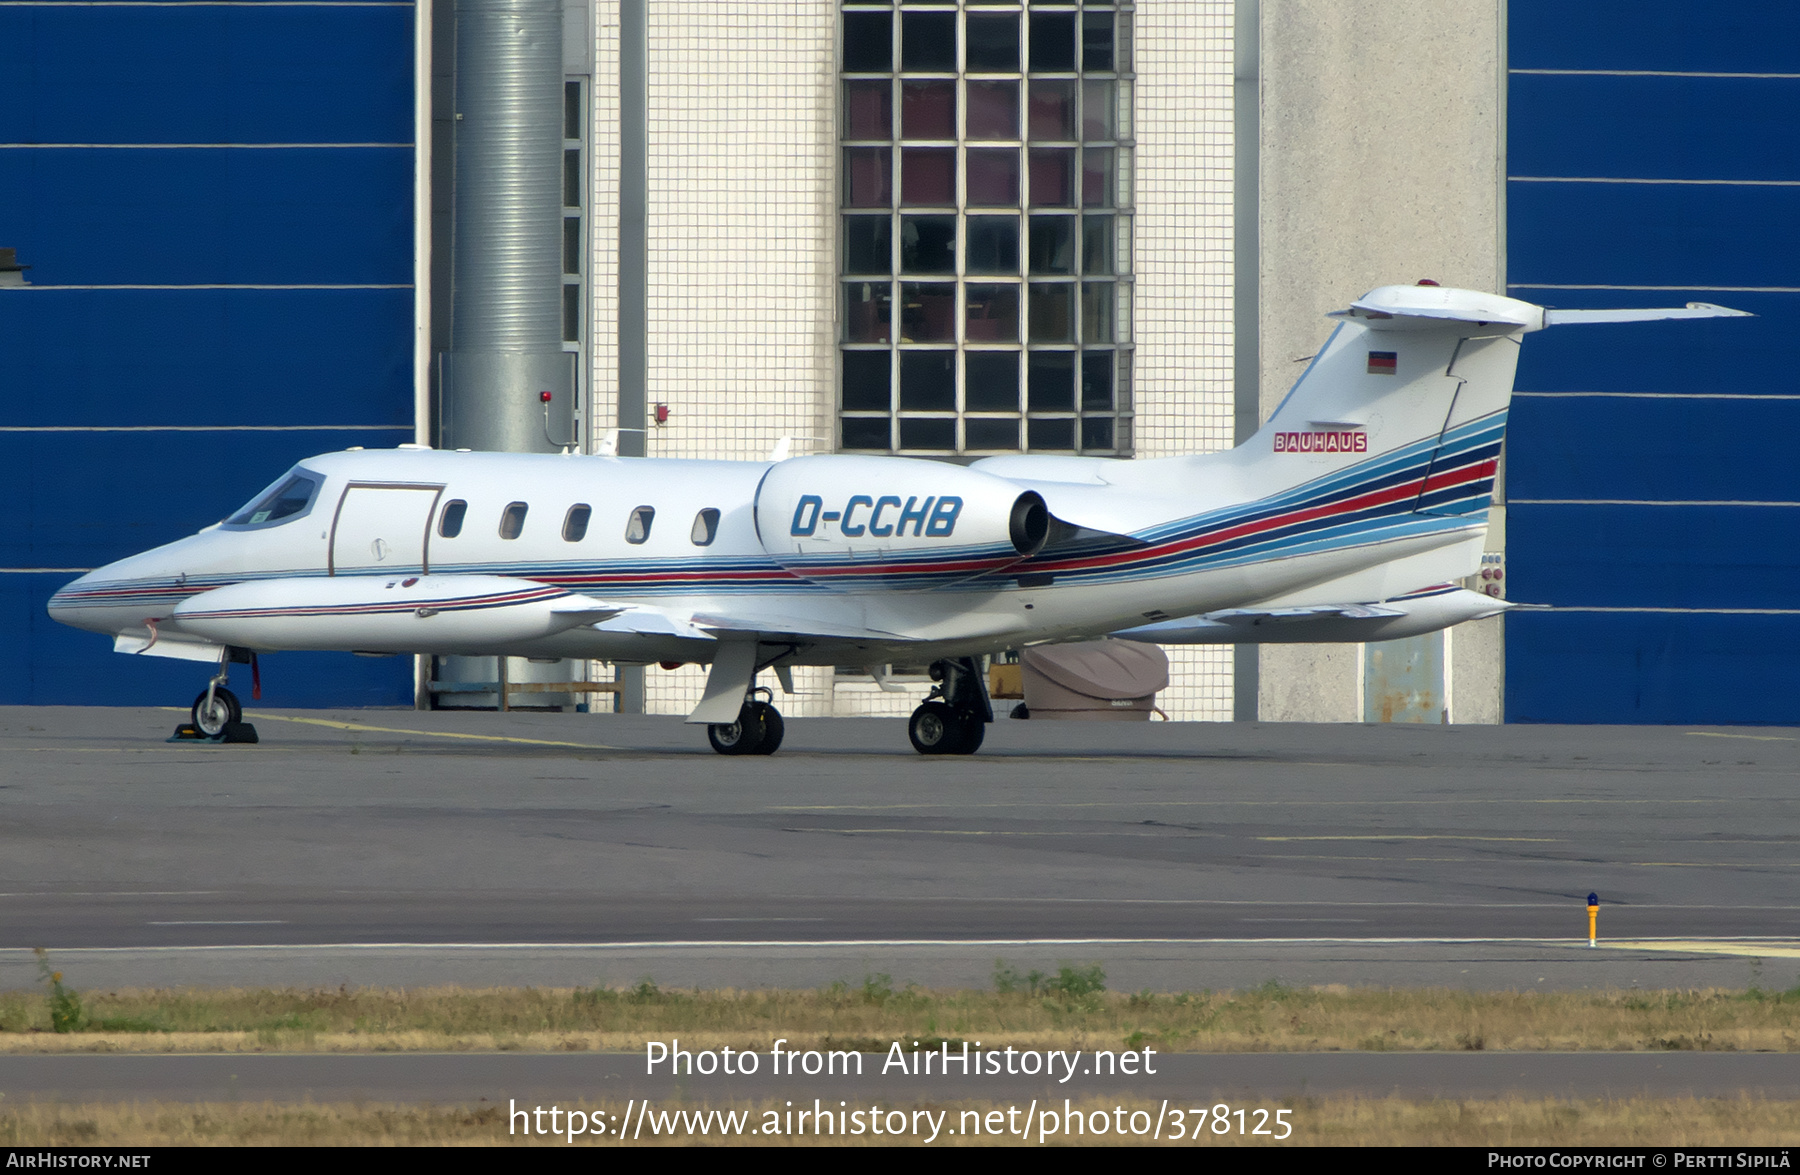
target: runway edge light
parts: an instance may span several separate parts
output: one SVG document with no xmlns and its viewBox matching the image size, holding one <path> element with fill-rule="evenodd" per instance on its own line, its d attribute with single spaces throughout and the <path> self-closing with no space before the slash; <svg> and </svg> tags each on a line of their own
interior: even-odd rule
<svg viewBox="0 0 1800 1175">
<path fill-rule="evenodd" d="M 1599 908 L 1599 901 L 1597 893 L 1591 892 L 1587 899 L 1588 926 L 1590 943 L 1590 948 L 1597 947 L 1597 916 Z"/>
</svg>

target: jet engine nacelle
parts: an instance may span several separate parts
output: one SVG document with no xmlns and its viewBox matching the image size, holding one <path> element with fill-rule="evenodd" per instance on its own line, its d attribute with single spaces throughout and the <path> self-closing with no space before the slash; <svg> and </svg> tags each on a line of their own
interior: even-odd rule
<svg viewBox="0 0 1800 1175">
<path fill-rule="evenodd" d="M 782 566 L 814 583 L 845 588 L 922 589 L 960 582 L 1004 569 L 1038 552 L 1048 537 L 1051 517 L 1041 496 L 1004 479 L 956 465 L 922 460 L 831 455 L 792 459 L 774 465 L 758 486 L 755 515 L 761 545 Z"/>
</svg>

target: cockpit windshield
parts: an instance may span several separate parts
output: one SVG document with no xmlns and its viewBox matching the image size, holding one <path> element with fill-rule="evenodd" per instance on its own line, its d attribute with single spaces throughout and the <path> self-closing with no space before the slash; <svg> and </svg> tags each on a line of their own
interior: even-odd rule
<svg viewBox="0 0 1800 1175">
<path fill-rule="evenodd" d="M 296 469 L 228 519 L 224 525 L 235 528 L 261 528 L 277 525 L 305 515 L 314 503 L 324 479 L 322 475 L 302 469 Z"/>
</svg>

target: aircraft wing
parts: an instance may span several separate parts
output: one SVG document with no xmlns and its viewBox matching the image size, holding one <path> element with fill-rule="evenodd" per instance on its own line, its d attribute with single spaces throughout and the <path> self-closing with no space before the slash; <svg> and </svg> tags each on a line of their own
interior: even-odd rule
<svg viewBox="0 0 1800 1175">
<path fill-rule="evenodd" d="M 797 638 L 814 640 L 876 642 L 886 644 L 897 642 L 912 642 L 915 638 L 885 631 L 819 621 L 769 616 L 737 617 L 713 613 L 693 615 L 692 623 L 708 635 L 722 640 L 760 635 L 776 638 Z"/>
<path fill-rule="evenodd" d="M 586 597 L 576 597 L 574 602 L 559 606 L 553 606 L 550 611 L 552 615 L 579 621 L 583 624 L 589 624 L 611 619 L 620 615 L 627 610 L 627 605 L 612 604 Z"/>
<path fill-rule="evenodd" d="M 820 620 L 768 615 L 735 615 L 717 612 L 674 613 L 649 605 L 622 606 L 592 625 L 595 631 L 605 634 L 675 637 L 712 641 L 743 641 L 758 637 L 784 643 L 791 640 L 812 641 L 846 641 L 887 644 L 915 640 L 901 634 Z"/>
<path fill-rule="evenodd" d="M 1112 633 L 1117 638 L 1163 644 L 1319 643 L 1359 642 L 1395 639 L 1443 629 L 1457 623 L 1496 615 L 1520 605 L 1448 584 L 1380 602 L 1307 605 L 1286 607 L 1228 609 L 1191 617 L 1163 621 Z"/>
<path fill-rule="evenodd" d="M 652 606 L 636 605 L 626 607 L 614 616 L 593 623 L 591 628 L 603 634 L 675 637 L 697 640 L 712 640 L 713 634 L 698 627 L 685 618 Z"/>
<path fill-rule="evenodd" d="M 1355 619 L 1366 619 L 1407 615 L 1405 609 L 1377 604 L 1335 604 L 1269 608 L 1250 608 L 1222 610 L 1206 614 L 1207 619 L 1224 623 L 1253 624 L 1293 622 L 1325 617 L 1339 617 Z"/>
</svg>

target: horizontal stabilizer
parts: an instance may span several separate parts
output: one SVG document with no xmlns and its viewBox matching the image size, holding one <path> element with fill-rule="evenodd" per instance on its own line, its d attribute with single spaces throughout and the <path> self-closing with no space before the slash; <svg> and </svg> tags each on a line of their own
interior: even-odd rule
<svg viewBox="0 0 1800 1175">
<path fill-rule="evenodd" d="M 1623 323 L 1679 319 L 1754 316 L 1752 313 L 1707 303 L 1691 302 L 1682 308 L 1601 309 L 1549 309 L 1544 312 L 1544 325 Z"/>
<path fill-rule="evenodd" d="M 1542 329 L 1544 321 L 1542 308 L 1531 303 L 1484 292 L 1432 285 L 1382 286 L 1361 297 L 1347 309 L 1331 313 L 1329 317 L 1361 323 L 1372 330 L 1385 331 L 1480 327 L 1493 329 L 1489 333 Z"/>
<path fill-rule="evenodd" d="M 1723 317 L 1755 316 L 1747 312 L 1708 303 L 1691 302 L 1680 308 L 1575 309 L 1548 309 L 1523 301 L 1481 292 L 1433 286 L 1389 286 L 1379 288 L 1329 317 L 1359 322 L 1376 331 L 1431 329 L 1450 326 L 1473 326 L 1482 328 L 1533 331 L 1550 326 L 1589 323 L 1621 323 Z"/>
</svg>

